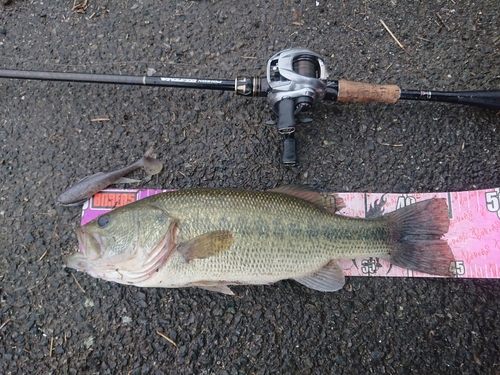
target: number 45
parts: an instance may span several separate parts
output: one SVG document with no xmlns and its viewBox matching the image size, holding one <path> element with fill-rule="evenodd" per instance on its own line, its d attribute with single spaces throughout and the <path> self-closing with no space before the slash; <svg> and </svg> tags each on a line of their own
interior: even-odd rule
<svg viewBox="0 0 500 375">
<path fill-rule="evenodd" d="M 461 260 L 457 260 L 459 261 L 454 261 L 450 262 L 449 271 L 454 275 L 458 277 L 460 275 L 464 275 L 465 273 L 465 265 L 463 261 Z"/>
</svg>

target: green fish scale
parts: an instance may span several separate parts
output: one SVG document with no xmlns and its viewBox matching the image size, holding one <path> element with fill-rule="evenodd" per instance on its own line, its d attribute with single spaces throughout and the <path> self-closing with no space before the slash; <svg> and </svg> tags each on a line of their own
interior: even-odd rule
<svg viewBox="0 0 500 375">
<path fill-rule="evenodd" d="M 204 259 L 197 259 L 187 262 L 178 254 L 169 261 L 164 268 L 171 278 L 177 278 L 180 283 L 189 280 L 211 280 L 242 281 L 266 276 L 278 279 L 295 277 L 313 272 L 320 268 L 333 259 L 352 259 L 362 256 L 382 256 L 388 254 L 388 244 L 390 237 L 387 219 L 361 220 L 330 214 L 311 203 L 285 194 L 224 190 L 198 189 L 187 190 L 159 195 L 151 198 L 155 205 L 162 208 L 178 221 L 180 231 L 179 242 L 191 239 L 203 234 L 215 231 L 228 230 L 233 234 L 234 242 L 230 249 L 219 255 Z"/>
</svg>

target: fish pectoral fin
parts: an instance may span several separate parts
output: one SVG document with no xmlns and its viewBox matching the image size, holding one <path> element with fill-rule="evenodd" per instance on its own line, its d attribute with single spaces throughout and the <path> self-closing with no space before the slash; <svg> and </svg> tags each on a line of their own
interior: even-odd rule
<svg viewBox="0 0 500 375">
<path fill-rule="evenodd" d="M 188 262 L 194 259 L 202 259 L 221 254 L 228 250 L 232 246 L 234 239 L 231 231 L 225 230 L 221 231 L 215 231 L 203 234 L 178 245 L 177 249 L 184 257 Z"/>
<path fill-rule="evenodd" d="M 323 193 L 315 191 L 310 188 L 306 186 L 296 185 L 286 185 L 279 187 L 267 191 L 285 194 L 301 199 L 308 201 L 316 206 L 321 208 L 330 213 L 335 213 L 341 210 L 346 207 L 346 206 L 343 200 L 338 194 L 330 193 Z"/>
<path fill-rule="evenodd" d="M 296 278 L 294 280 L 312 289 L 320 291 L 329 292 L 337 291 L 343 287 L 345 283 L 345 277 L 342 269 L 339 263 L 335 260 L 330 262 L 325 266 L 312 274 Z"/>
<path fill-rule="evenodd" d="M 226 285 L 208 285 L 210 286 L 197 285 L 198 288 L 214 292 L 216 292 L 228 295 L 235 295 L 233 291 Z"/>
</svg>

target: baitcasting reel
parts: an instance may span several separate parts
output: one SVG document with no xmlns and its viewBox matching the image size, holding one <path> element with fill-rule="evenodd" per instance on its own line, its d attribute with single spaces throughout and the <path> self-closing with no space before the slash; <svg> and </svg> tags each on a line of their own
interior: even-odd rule
<svg viewBox="0 0 500 375">
<path fill-rule="evenodd" d="M 267 78 L 269 89 L 267 97 L 273 112 L 278 119 L 267 123 L 276 125 L 279 134 L 285 135 L 282 160 L 285 165 L 294 166 L 297 162 L 294 134 L 297 121 L 296 117 L 299 113 L 310 110 L 316 102 L 323 100 L 326 92 L 328 75 L 323 61 L 319 55 L 306 49 L 294 48 L 281 51 L 270 58 L 267 65 Z M 311 119 L 306 119 L 301 122 L 309 122 Z"/>
</svg>

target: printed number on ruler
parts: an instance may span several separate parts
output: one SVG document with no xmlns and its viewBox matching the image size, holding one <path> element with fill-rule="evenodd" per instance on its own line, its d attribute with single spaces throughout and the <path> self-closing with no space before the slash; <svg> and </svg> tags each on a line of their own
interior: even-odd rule
<svg viewBox="0 0 500 375">
<path fill-rule="evenodd" d="M 375 258 L 371 257 L 367 259 L 363 259 L 361 262 L 361 270 L 363 274 L 370 275 L 376 273 L 378 269 L 382 267 L 382 265 L 379 261 L 379 258 Z"/>
<path fill-rule="evenodd" d="M 405 195 L 398 197 L 397 203 L 397 207 L 395 208 L 399 209 L 410 205 L 416 203 L 416 198 L 405 194 Z"/>
<path fill-rule="evenodd" d="M 487 192 L 485 193 L 486 205 L 488 211 L 491 212 L 496 212 L 496 213 L 499 219 L 500 217 L 500 188 L 495 188 L 495 190 L 491 192 Z"/>
<path fill-rule="evenodd" d="M 464 261 L 460 260 L 456 260 L 458 261 L 454 261 L 450 262 L 449 270 L 453 275 L 457 277 L 465 274 L 465 266 Z"/>
</svg>

